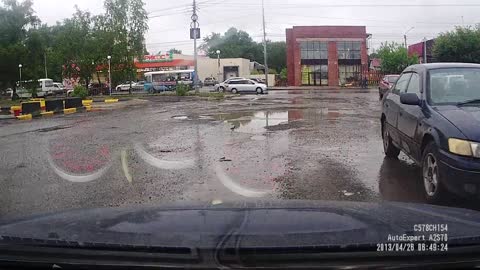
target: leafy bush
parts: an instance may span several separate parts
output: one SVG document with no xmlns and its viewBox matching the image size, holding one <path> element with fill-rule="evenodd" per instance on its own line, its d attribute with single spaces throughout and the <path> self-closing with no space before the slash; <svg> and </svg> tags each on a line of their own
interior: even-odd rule
<svg viewBox="0 0 480 270">
<path fill-rule="evenodd" d="M 286 81 L 288 77 L 287 68 L 283 68 L 280 73 L 280 76 L 281 80 L 285 80 Z"/>
<path fill-rule="evenodd" d="M 184 96 L 188 93 L 189 89 L 189 86 L 184 84 L 177 84 L 176 88 L 176 92 L 177 96 Z"/>
<path fill-rule="evenodd" d="M 83 99 L 84 99 L 88 96 L 88 92 L 86 88 L 83 86 L 75 86 L 75 87 L 72 94 L 73 97 L 79 97 Z"/>
</svg>

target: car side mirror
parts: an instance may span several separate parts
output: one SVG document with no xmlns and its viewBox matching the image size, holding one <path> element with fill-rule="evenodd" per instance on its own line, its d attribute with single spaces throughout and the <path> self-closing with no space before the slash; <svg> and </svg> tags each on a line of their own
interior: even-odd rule
<svg viewBox="0 0 480 270">
<path fill-rule="evenodd" d="M 422 103 L 421 102 L 417 94 L 415 93 L 402 93 L 400 96 L 400 101 L 402 104 L 409 105 L 413 105 L 418 106 Z"/>
</svg>

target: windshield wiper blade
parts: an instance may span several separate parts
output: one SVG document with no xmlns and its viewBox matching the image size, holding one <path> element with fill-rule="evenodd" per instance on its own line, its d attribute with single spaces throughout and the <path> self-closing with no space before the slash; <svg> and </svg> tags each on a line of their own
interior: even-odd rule
<svg viewBox="0 0 480 270">
<path fill-rule="evenodd" d="M 480 99 L 471 99 L 473 100 L 468 100 L 464 102 L 458 103 L 457 102 L 457 106 L 467 105 L 471 104 L 475 104 L 480 103 Z"/>
</svg>

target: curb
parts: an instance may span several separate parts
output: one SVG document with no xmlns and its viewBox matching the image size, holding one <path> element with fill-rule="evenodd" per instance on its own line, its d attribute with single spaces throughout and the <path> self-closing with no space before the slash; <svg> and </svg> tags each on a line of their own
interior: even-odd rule
<svg viewBox="0 0 480 270">
<path fill-rule="evenodd" d="M 82 105 L 85 106 L 91 106 L 94 101 L 92 100 L 82 100 Z"/>
<path fill-rule="evenodd" d="M 33 114 L 22 114 L 22 106 L 1 107 L 0 110 L 5 111 L 9 111 L 12 115 L 10 119 L 27 120 L 31 120 L 38 117 L 50 117 L 56 114 L 70 115 L 79 112 L 84 112 L 97 111 L 92 108 L 93 103 L 99 103 L 99 102 L 108 104 L 115 103 L 122 101 L 121 99 L 108 98 L 110 99 L 99 100 L 95 101 L 96 100 L 82 100 L 83 107 L 75 108 L 70 108 L 57 111 L 45 111 L 45 100 L 39 99 L 32 100 L 29 102 L 39 102 L 41 105 L 41 111 L 37 114 L 33 115 Z M 16 112 L 21 114 L 18 116 L 13 116 Z"/>
<path fill-rule="evenodd" d="M 32 120 L 33 116 L 32 118 L 32 114 L 28 114 L 26 115 L 22 115 L 15 117 L 19 120 Z"/>
<path fill-rule="evenodd" d="M 43 117 L 53 116 L 54 114 L 54 112 L 53 111 L 50 111 L 46 112 L 42 112 L 39 114 Z"/>
<path fill-rule="evenodd" d="M 63 111 L 64 115 L 73 114 L 77 112 L 77 108 L 70 108 L 68 109 L 64 109 Z"/>
<path fill-rule="evenodd" d="M 119 102 L 119 99 L 107 99 L 103 102 L 108 104 L 111 103 L 115 103 Z"/>
</svg>

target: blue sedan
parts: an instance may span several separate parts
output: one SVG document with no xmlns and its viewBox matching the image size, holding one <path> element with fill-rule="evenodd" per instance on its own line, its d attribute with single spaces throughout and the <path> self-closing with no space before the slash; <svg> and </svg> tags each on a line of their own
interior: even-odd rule
<svg viewBox="0 0 480 270">
<path fill-rule="evenodd" d="M 433 203 L 439 202 L 447 195 L 451 193 L 465 197 L 479 197 L 480 193 L 480 65 L 476 64 L 450 63 L 438 63 L 409 66 L 402 74 L 392 89 L 388 91 L 382 101 L 382 113 L 381 120 L 384 151 L 387 157 L 397 158 L 401 150 L 414 160 L 416 164 L 422 167 L 424 194 L 427 201 Z"/>
</svg>

